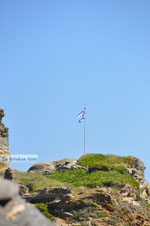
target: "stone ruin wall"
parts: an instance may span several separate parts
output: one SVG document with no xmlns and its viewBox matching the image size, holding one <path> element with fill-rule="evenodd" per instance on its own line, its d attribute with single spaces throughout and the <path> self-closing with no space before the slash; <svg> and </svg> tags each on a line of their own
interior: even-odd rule
<svg viewBox="0 0 150 226">
<path fill-rule="evenodd" d="M 8 128 L 6 127 L 5 126 L 3 122 L 2 123 L 2 118 L 5 116 L 4 111 L 3 109 L 0 109 L 0 170 L 4 170 L 8 168 L 9 164 L 9 162 L 3 160 L 6 155 L 6 157 L 10 156 L 9 147 L 9 137 Z"/>
</svg>

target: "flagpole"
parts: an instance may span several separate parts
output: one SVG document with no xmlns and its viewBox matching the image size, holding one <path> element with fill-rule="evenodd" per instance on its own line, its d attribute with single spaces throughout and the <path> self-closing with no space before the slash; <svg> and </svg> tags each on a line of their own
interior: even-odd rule
<svg viewBox="0 0 150 226">
<path fill-rule="evenodd" d="M 84 123 L 84 156 L 86 153 L 86 118 L 85 116 Z M 86 107 L 84 109 L 86 114 Z"/>
<path fill-rule="evenodd" d="M 78 121 L 80 124 L 83 120 L 84 122 L 84 156 L 86 153 L 86 107 L 84 107 L 84 110 L 77 115 Z"/>
</svg>

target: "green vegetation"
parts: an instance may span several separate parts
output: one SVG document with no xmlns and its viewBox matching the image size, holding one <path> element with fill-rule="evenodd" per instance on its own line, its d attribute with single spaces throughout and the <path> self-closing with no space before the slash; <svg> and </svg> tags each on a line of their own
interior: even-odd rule
<svg viewBox="0 0 150 226">
<path fill-rule="evenodd" d="M 126 167 L 123 166 L 123 164 L 128 164 L 130 167 L 134 167 L 133 166 L 132 162 L 133 158 L 132 156 L 125 157 L 115 156 L 117 155 L 112 155 L 94 154 L 87 154 L 83 156 L 77 161 L 77 165 L 78 164 L 82 166 L 85 166 L 97 168 L 101 169 L 105 167 L 116 170 L 123 173 L 126 173 L 127 171 Z"/>
<path fill-rule="evenodd" d="M 4 172 L 2 171 L 0 171 L 0 177 L 4 178 Z"/>
<path fill-rule="evenodd" d="M 109 214 L 103 211 L 97 211 L 95 212 L 96 214 L 97 219 L 98 218 L 107 217 L 108 215 Z"/>
<path fill-rule="evenodd" d="M 70 185 L 77 186 L 83 186 L 87 187 L 92 188 L 99 186 L 99 187 L 111 185 L 113 182 L 116 183 L 118 182 L 119 183 L 125 182 L 137 187 L 139 186 L 135 179 L 128 174 L 127 173 L 123 174 L 119 172 L 114 170 L 109 172 L 101 171 L 97 171 L 90 174 L 86 172 L 86 171 L 82 169 L 77 169 L 79 170 L 67 170 L 60 172 L 53 172 L 52 174 L 48 175 L 45 176 L 45 177 L 67 183 Z"/>
<path fill-rule="evenodd" d="M 86 171 L 81 169 L 79 170 L 66 170 L 62 172 L 54 172 L 50 175 L 46 176 L 50 179 L 54 179 L 63 182 L 67 183 L 74 186 L 83 186 L 91 188 L 99 186 L 99 187 L 106 186 L 111 186 L 112 183 L 121 183 L 123 182 L 128 183 L 139 188 L 139 185 L 136 180 L 127 173 L 127 168 L 122 164 L 128 164 L 131 168 L 132 164 L 133 157 L 121 157 L 113 155 L 92 154 L 88 154 L 83 156 L 78 160 L 77 164 L 78 164 L 82 166 L 86 166 L 101 169 L 103 171 L 96 171 L 91 173 L 91 174 L 86 172 Z M 108 168 L 112 171 L 103 170 L 103 169 Z"/>
<path fill-rule="evenodd" d="M 139 185 L 136 180 L 127 173 L 127 168 L 123 164 L 128 164 L 131 168 L 132 164 L 133 157 L 120 157 L 113 155 L 92 154 L 88 154 L 83 156 L 78 160 L 77 164 L 82 166 L 86 166 L 100 169 L 102 170 L 89 173 L 83 169 L 74 170 L 70 169 L 71 170 L 65 170 L 61 172 L 54 172 L 49 175 L 43 175 L 35 173 L 28 173 L 17 171 L 15 171 L 15 181 L 22 181 L 25 185 L 29 187 L 30 192 L 36 192 L 47 187 L 57 186 L 58 187 L 64 186 L 65 183 L 69 186 L 76 187 L 81 186 L 91 188 L 107 186 L 111 186 L 112 183 L 120 183 L 124 182 L 136 187 L 139 188 Z M 110 171 L 105 170 L 104 168 L 109 168 Z"/>
<path fill-rule="evenodd" d="M 146 208 L 150 208 L 150 204 L 148 202 L 146 205 Z"/>
<path fill-rule="evenodd" d="M 41 211 L 39 212 L 42 212 L 48 219 L 53 220 L 54 220 L 54 218 L 48 211 L 47 205 L 43 203 L 38 203 L 34 205 Z"/>
<path fill-rule="evenodd" d="M 147 208 L 150 208 L 150 203 L 147 202 L 147 201 L 140 197 L 139 200 L 141 201 L 142 205 L 143 205 Z"/>
<path fill-rule="evenodd" d="M 55 180 L 46 178 L 45 176 L 41 174 L 25 172 L 15 171 L 14 176 L 15 181 L 19 181 L 23 183 L 25 183 L 23 184 L 31 189 L 28 189 L 32 192 L 40 191 L 40 190 L 45 188 L 46 187 L 50 187 L 55 186 L 60 187 L 64 185 L 60 182 Z"/>
</svg>

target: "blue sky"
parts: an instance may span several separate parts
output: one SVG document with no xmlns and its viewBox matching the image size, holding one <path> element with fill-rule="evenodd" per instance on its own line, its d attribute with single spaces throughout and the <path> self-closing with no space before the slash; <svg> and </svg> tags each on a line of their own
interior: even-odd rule
<svg viewBox="0 0 150 226">
<path fill-rule="evenodd" d="M 79 158 L 83 153 L 83 124 L 78 124 L 76 116 L 86 105 L 87 109 L 86 121 L 87 125 L 87 153 L 115 154 L 124 156 L 131 155 L 138 157 L 143 161 L 147 168 L 145 175 L 148 181 L 150 177 L 150 100 L 150 0 L 128 0 L 124 1 L 114 0 L 71 0 L 43 0 L 21 0 L 0 0 L 0 28 L 1 32 L 0 39 L 0 82 L 1 86 L 0 107 L 5 109 L 6 116 L 3 120 L 10 130 L 10 153 L 15 154 L 38 154 L 39 162 L 55 160 L 65 158 Z M 27 170 L 32 164 L 11 163 L 11 167 L 22 170 Z"/>
</svg>

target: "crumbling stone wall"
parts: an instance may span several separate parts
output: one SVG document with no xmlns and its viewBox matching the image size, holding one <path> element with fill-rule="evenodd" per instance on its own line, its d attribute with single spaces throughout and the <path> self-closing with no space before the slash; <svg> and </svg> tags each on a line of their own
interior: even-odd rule
<svg viewBox="0 0 150 226">
<path fill-rule="evenodd" d="M 6 161 L 7 157 L 10 156 L 9 149 L 9 137 L 8 128 L 6 127 L 5 126 L 3 122 L 2 123 L 2 118 L 5 116 L 4 111 L 3 109 L 0 109 L 0 169 L 3 170 L 7 169 L 9 165 L 9 161 Z"/>
</svg>

